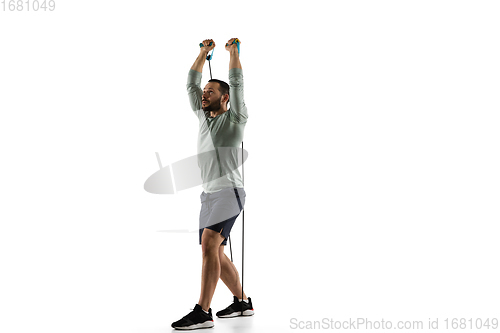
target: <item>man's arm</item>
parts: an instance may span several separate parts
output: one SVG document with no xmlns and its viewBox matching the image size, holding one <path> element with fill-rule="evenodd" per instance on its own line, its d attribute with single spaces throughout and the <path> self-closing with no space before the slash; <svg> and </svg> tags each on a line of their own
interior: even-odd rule
<svg viewBox="0 0 500 333">
<path fill-rule="evenodd" d="M 203 46 L 203 47 L 200 48 L 200 53 L 198 56 L 191 69 L 197 71 L 201 73 L 207 56 L 210 51 L 216 47 L 215 42 L 211 39 L 207 39 L 202 42 Z"/>
<path fill-rule="evenodd" d="M 204 50 L 203 46 L 201 49 L 200 47 L 200 53 L 191 68 L 191 69 L 196 71 L 202 73 L 203 68 L 206 58 L 208 51 Z"/>
<path fill-rule="evenodd" d="M 202 73 L 192 69 L 189 70 L 187 84 L 186 86 L 191 107 L 193 111 L 197 111 L 202 109 L 202 105 L 201 101 L 203 92 L 200 86 L 202 75 Z"/>
<path fill-rule="evenodd" d="M 200 85 L 201 84 L 202 72 L 206 57 L 209 51 L 215 47 L 215 43 L 211 40 L 204 40 L 203 42 L 204 46 L 200 48 L 200 52 L 188 74 L 187 86 L 186 84 L 189 100 L 193 111 L 197 111 L 202 109 L 202 105 L 201 101 L 203 92 Z M 210 42 L 212 42 L 212 46 L 209 46 Z"/>
<path fill-rule="evenodd" d="M 230 97 L 230 120 L 236 123 L 246 123 L 248 118 L 247 108 L 244 102 L 244 87 L 242 67 L 240 61 L 237 47 L 235 44 L 231 44 L 234 39 L 230 39 L 226 48 L 230 53 L 229 75 Z"/>
<path fill-rule="evenodd" d="M 238 68 L 242 69 L 237 48 L 234 48 L 230 50 L 230 57 L 229 70 L 233 69 L 234 68 Z"/>
</svg>

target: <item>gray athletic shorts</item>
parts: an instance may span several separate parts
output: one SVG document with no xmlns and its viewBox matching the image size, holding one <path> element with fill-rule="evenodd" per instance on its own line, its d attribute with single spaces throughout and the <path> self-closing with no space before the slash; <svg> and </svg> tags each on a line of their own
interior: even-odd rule
<svg viewBox="0 0 500 333">
<path fill-rule="evenodd" d="M 204 227 L 215 231 L 221 234 L 224 238 L 221 244 L 226 246 L 227 242 L 227 238 L 236 219 L 244 207 L 246 194 L 243 188 L 234 188 L 226 188 L 214 193 L 206 193 L 203 191 L 200 196 L 202 206 L 201 207 L 199 223 L 199 242 L 200 246 Z"/>
</svg>

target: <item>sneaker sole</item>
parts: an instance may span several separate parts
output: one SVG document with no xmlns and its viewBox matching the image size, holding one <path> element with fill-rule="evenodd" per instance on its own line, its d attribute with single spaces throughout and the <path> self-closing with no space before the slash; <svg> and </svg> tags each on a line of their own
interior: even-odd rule
<svg viewBox="0 0 500 333">
<path fill-rule="evenodd" d="M 241 313 L 241 311 L 234 312 L 230 314 L 217 316 L 217 317 L 222 318 L 229 318 L 241 316 L 246 316 L 250 316 L 254 315 L 254 311 L 252 310 L 245 310 L 244 312 L 243 310 L 243 315 Z"/>
<path fill-rule="evenodd" d="M 183 327 L 175 327 L 175 329 L 180 330 L 190 330 L 206 328 L 210 328 L 214 327 L 214 325 L 213 321 L 206 321 L 206 322 Z"/>
</svg>

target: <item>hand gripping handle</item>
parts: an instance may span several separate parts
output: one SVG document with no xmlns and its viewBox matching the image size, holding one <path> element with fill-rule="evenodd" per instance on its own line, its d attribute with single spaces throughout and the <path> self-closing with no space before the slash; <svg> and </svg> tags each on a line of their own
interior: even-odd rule
<svg viewBox="0 0 500 333">
<path fill-rule="evenodd" d="M 237 44 L 238 51 L 238 55 L 240 52 L 240 45 L 241 41 L 240 43 L 239 39 L 236 38 L 233 42 L 232 44 Z M 226 46 L 230 45 L 226 43 Z"/>
<path fill-rule="evenodd" d="M 212 53 L 209 55 L 207 54 L 206 60 L 212 60 L 214 49 L 212 49 Z M 203 43 L 201 43 L 199 44 L 200 48 L 204 46 Z M 210 42 L 209 46 L 213 45 L 212 44 L 212 42 Z"/>
</svg>

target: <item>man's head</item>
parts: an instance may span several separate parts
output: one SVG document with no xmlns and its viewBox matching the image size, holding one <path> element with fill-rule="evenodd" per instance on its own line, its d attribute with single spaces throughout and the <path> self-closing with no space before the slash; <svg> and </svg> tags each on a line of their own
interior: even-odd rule
<svg viewBox="0 0 500 333">
<path fill-rule="evenodd" d="M 221 109 L 227 112 L 227 104 L 229 100 L 229 86 L 226 82 L 216 79 L 210 79 L 204 89 L 202 97 L 202 107 L 204 111 L 212 111 L 216 112 Z"/>
</svg>

